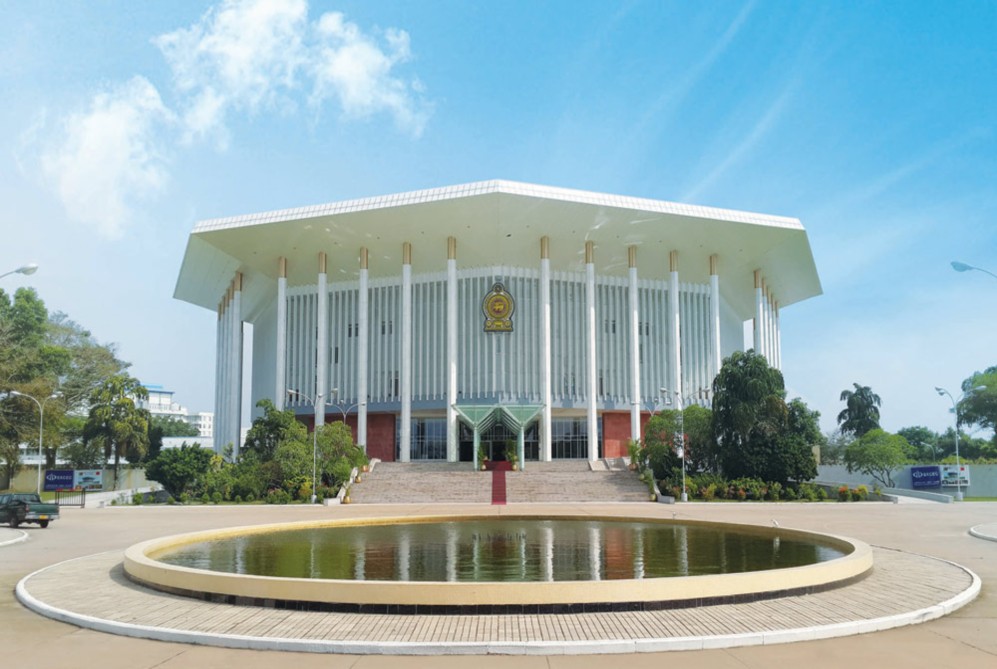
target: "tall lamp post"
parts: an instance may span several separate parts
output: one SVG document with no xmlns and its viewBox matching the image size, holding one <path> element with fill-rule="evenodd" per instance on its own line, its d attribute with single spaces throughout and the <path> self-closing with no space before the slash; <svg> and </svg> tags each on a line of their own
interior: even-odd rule
<svg viewBox="0 0 997 669">
<path fill-rule="evenodd" d="M 963 501 L 963 496 L 961 488 L 961 469 L 959 451 L 959 417 L 957 403 L 949 391 L 940 387 L 934 387 L 939 396 L 948 396 L 953 406 L 953 413 L 955 417 L 955 449 L 957 472 L 956 480 L 957 488 L 955 499 L 958 501 Z M 959 402 L 969 394 L 987 388 L 981 385 L 973 388 L 960 395 Z"/>
<path fill-rule="evenodd" d="M 35 263 L 30 263 L 23 266 L 13 270 L 0 274 L 0 278 L 2 278 L 15 273 L 26 275 L 30 275 L 36 272 L 39 266 Z"/>
<path fill-rule="evenodd" d="M 682 486 L 681 501 L 687 503 L 688 499 L 686 481 L 686 463 L 684 439 L 684 416 L 683 397 L 679 391 L 670 391 L 666 388 L 660 388 L 660 395 L 665 396 L 672 392 L 675 394 L 678 414 L 678 433 L 676 440 L 678 447 L 678 454 L 682 462 Z M 708 391 L 702 388 L 689 395 L 690 397 Z"/>
<path fill-rule="evenodd" d="M 317 424 L 313 424 L 313 459 L 311 503 L 314 504 L 317 499 L 316 489 L 317 453 Z M 297 396 L 312 404 L 315 408 L 316 413 L 322 403 L 323 394 L 317 394 L 314 399 L 304 393 L 290 389 L 285 389 L 288 394 Z"/>
<path fill-rule="evenodd" d="M 983 272 L 997 279 L 997 274 L 985 269 L 967 264 L 959 261 L 952 261 L 951 265 L 954 270 L 958 272 L 964 272 L 974 270 Z"/>
<path fill-rule="evenodd" d="M 24 397 L 32 400 L 38 405 L 40 422 L 39 425 L 39 442 L 36 491 L 40 497 L 41 489 L 41 482 L 42 480 L 41 469 L 43 457 L 43 437 L 44 415 L 44 406 L 49 400 L 57 398 L 59 393 L 54 393 L 41 401 L 31 395 L 12 390 L 10 394 L 14 396 Z"/>
</svg>

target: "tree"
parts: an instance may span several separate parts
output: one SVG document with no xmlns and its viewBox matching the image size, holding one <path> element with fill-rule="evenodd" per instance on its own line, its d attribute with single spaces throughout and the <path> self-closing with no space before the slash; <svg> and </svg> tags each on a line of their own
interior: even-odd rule
<svg viewBox="0 0 997 669">
<path fill-rule="evenodd" d="M 158 428 L 162 431 L 161 437 L 195 437 L 199 435 L 199 429 L 179 417 L 173 416 L 168 416 L 156 415 L 151 417 L 151 426 Z"/>
<path fill-rule="evenodd" d="M 938 450 L 938 434 L 926 427 L 922 426 L 910 426 L 898 430 L 896 434 L 903 437 L 908 442 L 912 449 L 910 454 L 912 458 L 922 462 L 936 462 L 939 458 L 939 453 L 943 452 Z"/>
<path fill-rule="evenodd" d="M 835 429 L 824 436 L 824 444 L 821 448 L 820 453 L 820 463 L 823 465 L 839 465 L 844 464 L 844 453 L 847 446 L 854 439 L 845 434 L 839 429 Z"/>
<path fill-rule="evenodd" d="M 841 391 L 840 400 L 846 402 L 846 408 L 839 413 L 837 420 L 841 431 L 860 437 L 871 430 L 879 428 L 881 398 L 868 386 L 861 386 L 857 383 L 853 383 L 855 391 L 845 390 Z"/>
<path fill-rule="evenodd" d="M 135 398 L 148 398 L 148 392 L 137 379 L 122 373 L 111 377 L 92 393 L 89 415 L 84 430 L 84 439 L 88 442 L 96 442 L 102 446 L 106 461 L 114 457 L 113 467 L 116 488 L 121 457 L 130 457 L 140 460 L 148 446 L 148 412 L 135 406 Z"/>
<path fill-rule="evenodd" d="M 988 367 L 984 372 L 977 372 L 962 382 L 963 399 L 958 403 L 958 417 L 961 425 L 973 425 L 986 429 L 995 430 L 994 439 L 994 444 L 997 445 L 997 366 Z M 982 390 L 974 390 L 982 386 Z"/>
<path fill-rule="evenodd" d="M 0 470 L 3 474 L 3 478 L 8 482 L 7 485 L 12 487 L 14 479 L 22 467 L 21 457 L 19 445 L 16 440 L 0 437 Z"/>
<path fill-rule="evenodd" d="M 248 431 L 241 457 L 254 457 L 260 462 L 268 462 L 273 460 L 277 449 L 281 442 L 288 440 L 304 442 L 308 442 L 308 433 L 306 427 L 296 419 L 294 412 L 290 410 L 278 411 L 270 399 L 263 399 L 258 401 L 256 406 L 263 409 L 263 415 L 253 421 L 252 425 Z"/>
<path fill-rule="evenodd" d="M 656 480 L 666 479 L 671 476 L 673 469 L 681 466 L 681 461 L 676 454 L 674 446 L 674 436 L 678 429 L 678 410 L 664 410 L 650 418 L 645 426 L 643 444 L 643 450 L 650 468 Z"/>
<path fill-rule="evenodd" d="M 764 357 L 751 350 L 745 352 L 736 352 L 726 359 L 713 384 L 713 425 L 722 473 L 729 478 L 755 477 L 770 481 L 810 480 L 817 474 L 812 448 L 820 443 L 820 433 L 816 426 L 817 412 L 811 412 L 800 399 L 786 404 L 783 378 L 780 371 L 769 366 Z"/>
<path fill-rule="evenodd" d="M 208 473 L 212 465 L 213 451 L 196 445 L 189 445 L 184 441 L 179 448 L 165 449 L 154 459 L 146 464 L 146 478 L 161 483 L 166 491 L 175 498 L 179 498 L 183 493 L 196 490 L 200 482 Z"/>
<path fill-rule="evenodd" d="M 858 472 L 871 476 L 886 487 L 894 487 L 892 472 L 908 462 L 907 454 L 911 446 L 902 436 L 891 434 L 881 429 L 872 429 L 846 447 L 845 457 L 846 465 L 849 472 Z"/>
</svg>

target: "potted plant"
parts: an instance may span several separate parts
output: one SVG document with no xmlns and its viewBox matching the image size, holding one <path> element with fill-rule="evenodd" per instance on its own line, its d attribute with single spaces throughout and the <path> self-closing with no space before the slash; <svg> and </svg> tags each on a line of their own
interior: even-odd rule
<svg viewBox="0 0 997 669">
<path fill-rule="evenodd" d="M 510 464 L 513 471 L 518 471 L 519 467 L 519 461 L 518 454 L 515 448 L 507 451 L 506 458 Z"/>
<path fill-rule="evenodd" d="M 479 444 L 477 454 L 477 458 L 479 465 L 480 470 L 484 471 L 486 468 L 486 464 L 489 460 L 488 454 L 483 444 Z"/>
<path fill-rule="evenodd" d="M 343 504 L 350 504 L 351 502 L 351 494 L 350 496 L 351 487 L 347 487 L 342 501 Z"/>
</svg>

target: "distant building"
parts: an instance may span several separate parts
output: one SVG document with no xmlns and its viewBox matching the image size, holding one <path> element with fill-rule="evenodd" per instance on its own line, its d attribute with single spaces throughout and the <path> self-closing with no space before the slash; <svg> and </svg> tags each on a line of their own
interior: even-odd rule
<svg viewBox="0 0 997 669">
<path fill-rule="evenodd" d="M 173 401 L 174 391 L 166 390 L 160 385 L 143 384 L 148 393 L 148 398 L 137 400 L 136 405 L 140 408 L 148 410 L 154 416 L 161 416 L 177 418 L 183 420 L 198 430 L 198 436 L 207 439 L 213 438 L 214 424 L 214 414 L 210 412 L 190 413 L 187 408 Z"/>
</svg>

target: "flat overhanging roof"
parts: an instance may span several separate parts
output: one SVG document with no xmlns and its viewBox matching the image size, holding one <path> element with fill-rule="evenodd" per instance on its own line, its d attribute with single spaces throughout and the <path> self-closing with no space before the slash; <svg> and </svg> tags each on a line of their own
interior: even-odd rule
<svg viewBox="0 0 997 669">
<path fill-rule="evenodd" d="M 669 274 L 668 252 L 678 250 L 680 279 L 684 282 L 706 283 L 709 279 L 709 255 L 718 254 L 722 293 L 734 309 L 747 320 L 753 313 L 753 271 L 759 268 L 781 307 L 821 294 L 821 287 L 806 232 L 798 219 L 497 180 L 198 222 L 190 236 L 174 297 L 214 310 L 236 271 L 244 272 L 244 298 L 249 306 L 274 292 L 280 256 L 288 259 L 288 286 L 315 284 L 319 251 L 328 253 L 329 282 L 353 280 L 358 276 L 360 248 L 368 248 L 370 278 L 400 275 L 403 242 L 411 242 L 413 274 L 445 270 L 448 236 L 456 237 L 458 268 L 504 266 L 539 267 L 540 237 L 549 236 L 551 265 L 554 271 L 583 271 L 585 241 L 595 242 L 595 269 L 598 275 L 627 275 L 627 246 L 638 246 L 638 273 L 642 279 L 663 279 Z"/>
</svg>

